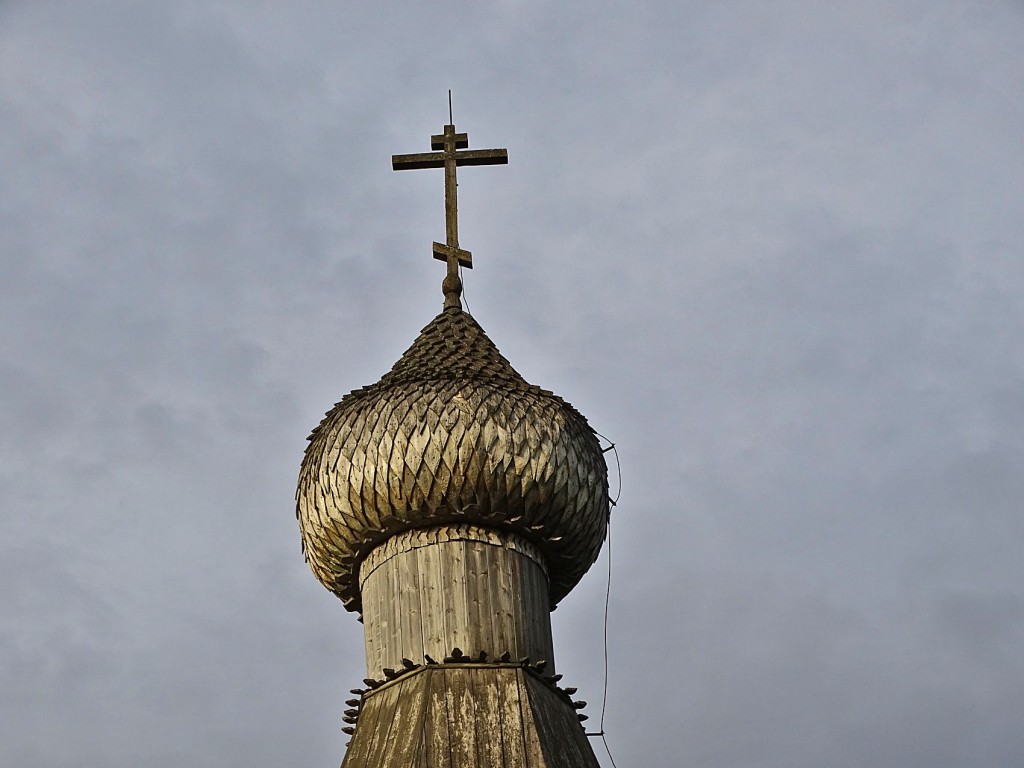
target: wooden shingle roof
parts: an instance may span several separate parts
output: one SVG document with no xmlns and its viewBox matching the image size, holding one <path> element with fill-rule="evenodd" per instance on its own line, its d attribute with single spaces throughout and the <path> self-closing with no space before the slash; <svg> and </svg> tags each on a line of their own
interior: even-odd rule
<svg viewBox="0 0 1024 768">
<path fill-rule="evenodd" d="M 523 667 L 514 665 L 444 665 L 424 667 L 364 696 L 357 725 L 341 768 L 598 768 L 598 762 L 578 719 L 577 710 L 568 697 Z"/>
<path fill-rule="evenodd" d="M 471 316 L 457 308 L 447 308 L 431 322 L 389 372 L 375 384 L 354 391 L 342 399 L 311 434 L 299 477 L 297 507 L 305 555 L 317 577 L 353 610 L 361 608 L 356 575 L 360 560 L 375 546 L 399 530 L 451 522 L 465 522 L 515 531 L 534 542 L 543 551 L 551 579 L 552 604 L 568 593 L 595 560 L 604 539 L 608 517 L 607 470 L 598 440 L 582 415 L 556 395 L 526 382 L 512 367 Z"/>
</svg>

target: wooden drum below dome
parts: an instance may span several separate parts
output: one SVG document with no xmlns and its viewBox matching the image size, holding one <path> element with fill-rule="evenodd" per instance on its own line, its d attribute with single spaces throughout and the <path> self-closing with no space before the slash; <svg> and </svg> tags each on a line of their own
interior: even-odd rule
<svg viewBox="0 0 1024 768">
<path fill-rule="evenodd" d="M 532 661 L 547 660 L 549 673 L 554 670 L 550 618 L 549 583 L 543 559 L 537 548 L 515 533 L 468 525 L 448 525 L 400 532 L 372 551 L 361 564 L 359 573 L 368 675 L 381 678 L 384 668 L 401 669 L 403 657 L 420 664 L 427 655 L 440 662 L 456 648 L 474 657 L 484 650 L 492 660 L 507 652 L 513 660 L 528 656 Z"/>
</svg>

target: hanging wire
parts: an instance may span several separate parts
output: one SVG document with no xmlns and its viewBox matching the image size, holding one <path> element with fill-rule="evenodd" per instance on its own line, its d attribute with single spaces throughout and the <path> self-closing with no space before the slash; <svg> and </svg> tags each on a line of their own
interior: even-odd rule
<svg viewBox="0 0 1024 768">
<path fill-rule="evenodd" d="M 459 276 L 462 283 L 462 293 L 461 298 L 465 305 L 467 314 L 472 315 L 467 296 L 465 282 L 463 278 L 463 269 L 460 263 L 459 268 Z"/>
<path fill-rule="evenodd" d="M 615 762 L 611 752 L 604 734 L 602 732 L 601 738 L 607 754 L 611 763 L 614 768 L 618 768 Z"/>
<path fill-rule="evenodd" d="M 604 619 L 603 634 L 604 656 L 604 679 L 600 725 L 600 730 L 603 734 L 604 730 L 608 691 L 609 669 L 608 635 L 610 598 L 612 570 L 612 552 L 611 529 L 609 526 L 608 533 L 607 556 L 607 569 L 606 592 L 604 604 Z"/>
<path fill-rule="evenodd" d="M 608 640 L 609 612 L 612 572 L 612 554 L 611 527 L 609 526 L 608 534 L 607 555 L 608 566 L 604 612 L 604 628 L 603 633 L 604 655 L 604 681 L 600 722 L 599 727 L 600 737 L 613 768 L 617 767 L 606 738 L 605 729 L 605 720 L 607 705 L 609 682 L 609 644 Z"/>
<path fill-rule="evenodd" d="M 620 460 L 615 443 L 605 436 L 595 430 L 596 435 L 609 443 L 608 447 L 602 449 L 602 453 L 612 452 L 615 458 L 617 475 L 617 491 L 614 499 L 609 500 L 611 507 L 616 506 L 622 492 L 622 477 Z"/>
<path fill-rule="evenodd" d="M 605 722 L 609 685 L 609 615 L 612 578 L 612 530 L 609 522 L 607 544 L 607 570 L 606 591 L 604 605 L 603 630 L 603 655 L 604 675 L 601 712 L 598 732 L 585 734 L 589 736 L 599 736 L 613 768 L 618 768 L 607 741 L 605 731 Z M 607 437 L 595 431 L 598 436 L 608 442 L 608 448 L 602 449 L 603 453 L 612 452 L 615 458 L 617 474 L 617 491 L 614 499 L 609 499 L 609 521 L 612 508 L 616 506 L 622 492 L 622 482 L 621 465 L 615 444 Z"/>
</svg>

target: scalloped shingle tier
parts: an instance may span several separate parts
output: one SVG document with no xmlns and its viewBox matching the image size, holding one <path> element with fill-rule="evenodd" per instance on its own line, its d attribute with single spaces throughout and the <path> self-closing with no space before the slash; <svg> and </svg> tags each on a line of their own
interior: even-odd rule
<svg viewBox="0 0 1024 768">
<path fill-rule="evenodd" d="M 433 320 L 391 370 L 375 384 L 349 393 L 334 407 L 312 433 L 301 468 L 297 493 L 297 510 L 305 556 L 317 578 L 352 610 L 360 610 L 358 566 L 369 551 L 398 531 L 453 522 L 469 523 L 517 532 L 540 547 L 550 574 L 552 606 L 571 590 L 595 560 L 605 536 L 608 517 L 607 470 L 596 435 L 581 414 L 555 394 L 527 383 L 500 353 L 471 315 L 449 307 Z"/>
</svg>

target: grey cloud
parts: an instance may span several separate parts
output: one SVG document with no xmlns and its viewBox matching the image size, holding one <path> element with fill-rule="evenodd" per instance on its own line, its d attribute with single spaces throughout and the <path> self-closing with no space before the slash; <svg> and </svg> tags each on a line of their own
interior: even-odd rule
<svg viewBox="0 0 1024 768">
<path fill-rule="evenodd" d="M 1009 1 L 968 8 L 952 2 L 620 5 L 525 2 L 440 6 L 181 2 L 174 5 L 44 1 L 0 4 L 0 325 L 0 762 L 17 766 L 338 764 L 342 703 L 363 675 L 360 627 L 302 564 L 291 498 L 305 436 L 338 397 L 381 376 L 441 306 L 440 273 L 428 245 L 442 234 L 441 182 L 433 173 L 391 174 L 390 153 L 418 151 L 447 118 L 447 88 L 474 146 L 508 146 L 511 165 L 460 174 L 461 230 L 477 264 L 466 277 L 469 307 L 525 378 L 566 396 L 620 447 L 623 497 L 614 514 L 608 736 L 619 765 L 1011 766 L 1024 759 L 1021 577 L 1022 275 L 1021 8 Z M 596 710 L 602 678 L 603 559 L 554 615 L 559 668 Z"/>
</svg>

